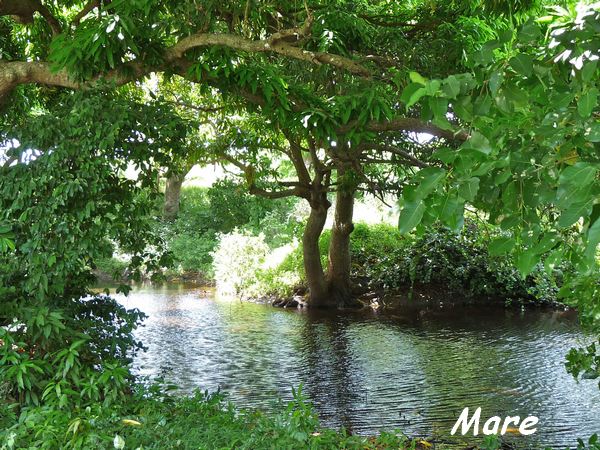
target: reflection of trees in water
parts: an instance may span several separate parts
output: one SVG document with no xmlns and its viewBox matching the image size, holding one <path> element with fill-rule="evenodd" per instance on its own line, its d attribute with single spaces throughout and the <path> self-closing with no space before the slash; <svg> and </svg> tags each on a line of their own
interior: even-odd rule
<svg viewBox="0 0 600 450">
<path fill-rule="evenodd" d="M 326 425 L 344 425 L 357 432 L 375 433 L 378 428 L 398 428 L 409 434 L 436 434 L 443 439 L 449 439 L 449 429 L 464 406 L 483 407 L 482 419 L 495 415 L 539 415 L 542 426 L 533 439 L 558 441 L 570 438 L 576 429 L 579 434 L 588 434 L 599 401 L 597 391 L 576 385 L 564 369 L 560 360 L 565 351 L 582 335 L 555 313 L 544 314 L 456 309 L 452 311 L 390 312 L 375 318 L 367 314 L 312 311 L 301 314 L 250 304 L 204 301 L 192 293 L 185 295 L 140 295 L 126 306 L 147 310 L 151 316 L 137 336 L 152 348 L 136 361 L 154 375 L 167 368 L 167 379 L 189 390 L 195 387 L 214 390 L 220 385 L 242 407 L 266 407 L 279 395 L 289 400 L 291 387 L 304 383 L 304 392 L 315 404 Z"/>
<path fill-rule="evenodd" d="M 352 370 L 352 360 L 348 349 L 349 345 L 346 333 L 347 321 L 339 318 L 332 320 L 321 320 L 308 314 L 300 330 L 301 340 L 296 350 L 301 353 L 302 362 L 305 366 L 303 376 L 304 391 L 320 412 L 326 410 L 328 415 L 336 418 L 342 425 L 351 430 L 352 426 L 352 413 L 356 399 L 360 394 L 360 387 L 356 375 Z"/>
<path fill-rule="evenodd" d="M 137 302 L 140 308 L 148 311 L 149 317 L 146 322 L 146 326 L 140 329 L 138 333 L 139 338 L 149 347 L 149 351 L 140 356 L 140 364 L 143 374 L 150 374 L 154 376 L 163 376 L 167 380 L 178 384 L 185 385 L 192 381 L 194 373 L 192 361 L 198 357 L 198 350 L 203 343 L 197 343 L 197 330 L 198 324 L 192 314 L 196 312 L 185 309 L 185 304 L 195 297 L 194 294 L 180 295 L 171 291 L 162 293 L 162 295 L 150 295 L 138 294 Z"/>
<path fill-rule="evenodd" d="M 221 359 L 222 370 L 225 375 L 221 380 L 222 386 L 231 393 L 232 398 L 242 399 L 243 403 L 256 405 L 272 400 L 277 396 L 278 374 L 279 361 L 268 354 L 276 350 L 279 343 L 278 333 L 274 330 L 273 315 L 268 309 L 260 305 L 236 302 L 216 304 L 219 319 L 223 322 L 223 336 L 216 349 L 219 354 L 212 357 Z"/>
</svg>

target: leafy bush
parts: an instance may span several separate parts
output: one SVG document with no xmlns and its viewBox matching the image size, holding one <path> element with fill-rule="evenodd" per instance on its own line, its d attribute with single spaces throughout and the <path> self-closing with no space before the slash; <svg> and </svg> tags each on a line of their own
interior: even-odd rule
<svg viewBox="0 0 600 450">
<path fill-rule="evenodd" d="M 98 258 L 95 262 L 95 266 L 96 270 L 103 274 L 107 274 L 116 279 L 122 278 L 126 271 L 128 266 L 128 262 L 117 258 L 113 256 L 114 257 L 110 257 Z"/>
<path fill-rule="evenodd" d="M 210 278 L 214 277 L 212 261 L 212 254 L 216 249 L 220 235 L 230 233 L 235 229 L 246 230 L 252 234 L 264 233 L 265 240 L 272 249 L 292 240 L 293 236 L 298 233 L 300 223 L 294 219 L 292 212 L 296 201 L 292 199 L 268 200 L 248 194 L 246 187 L 227 179 L 218 181 L 209 188 L 189 187 L 182 190 L 180 204 L 180 211 L 177 219 L 170 223 L 162 223 L 160 227 L 180 272 L 199 272 Z"/>
<path fill-rule="evenodd" d="M 133 331 L 146 316 L 138 310 L 127 310 L 113 299 L 105 296 L 98 296 L 71 301 L 60 308 L 41 305 L 19 306 L 17 315 L 16 304 L 5 305 L 7 316 L 19 317 L 19 321 L 0 328 L 0 346 L 2 350 L 0 361 L 0 384 L 8 385 L 9 395 L 26 404 L 39 405 L 52 405 L 62 408 L 68 404 L 84 406 L 92 402 L 112 403 L 125 393 L 132 378 L 128 366 L 136 352 L 143 348 L 142 343 L 133 339 Z"/>
<path fill-rule="evenodd" d="M 249 295 L 255 279 L 255 271 L 264 264 L 265 259 L 269 252 L 269 248 L 264 239 L 264 235 L 253 236 L 247 232 L 235 231 L 229 234 L 221 235 L 218 246 L 214 254 L 214 270 L 217 288 L 221 294 L 234 296 L 241 294 Z"/>
<path fill-rule="evenodd" d="M 82 410 L 60 410 L 43 407 L 28 407 L 21 411 L 19 420 L 0 432 L 1 450 L 17 448 L 64 449 L 87 448 L 107 449 L 118 448 L 170 449 L 177 448 L 187 449 L 210 448 L 264 449 L 302 448 L 311 449 L 358 449 L 411 448 L 412 442 L 401 434 L 383 433 L 375 439 L 349 435 L 345 432 L 321 428 L 314 410 L 305 402 L 300 390 L 294 392 L 294 400 L 287 404 L 280 403 L 275 414 L 265 414 L 258 411 L 240 411 L 224 400 L 223 396 L 197 392 L 192 396 L 179 398 L 168 396 L 156 386 L 145 388 L 139 386 L 128 402 L 119 403 L 108 409 L 97 404 Z"/>
<path fill-rule="evenodd" d="M 469 220 L 459 234 L 443 227 L 434 227 L 421 236 L 417 236 L 408 241 L 387 247 L 383 253 L 360 256 L 363 260 L 370 257 L 369 264 L 360 267 L 357 273 L 366 275 L 374 283 L 383 287 L 393 289 L 417 285 L 431 285 L 442 286 L 449 293 L 467 297 L 492 297 L 507 300 L 533 301 L 538 300 L 547 302 L 555 300 L 558 291 L 557 280 L 560 281 L 560 270 L 550 276 L 540 264 L 526 279 L 522 278 L 509 256 L 491 256 L 488 250 L 490 239 L 498 231 L 489 229 Z"/>
<path fill-rule="evenodd" d="M 596 379 L 600 378 L 600 338 L 598 338 L 598 343 L 594 342 L 584 348 L 572 348 L 567 355 L 566 367 L 568 372 L 573 375 L 574 378 L 579 379 L 579 378 Z M 600 386 L 600 380 L 598 384 Z"/>
<path fill-rule="evenodd" d="M 397 228 L 386 224 L 370 225 L 357 223 L 351 237 L 352 269 L 353 278 L 367 281 L 372 289 L 381 289 L 387 291 L 402 290 L 416 286 L 443 286 L 445 292 L 469 298 L 484 297 L 501 299 L 505 301 L 530 301 L 551 302 L 556 300 L 563 268 L 557 268 L 550 275 L 541 264 L 525 279 L 521 277 L 511 258 L 507 256 L 491 256 L 488 250 L 489 241 L 499 232 L 469 220 L 461 233 L 456 233 L 442 227 L 432 228 L 421 236 L 408 236 L 400 234 Z M 251 235 L 237 235 L 229 241 L 226 234 L 215 256 L 215 264 L 224 277 L 234 276 L 238 281 L 237 288 L 227 294 L 253 298 L 272 296 L 287 297 L 303 282 L 304 272 L 301 245 L 289 248 L 284 258 L 279 258 L 277 264 L 264 268 L 265 261 L 272 259 L 273 251 L 268 249 L 263 237 L 260 245 L 254 246 Z M 327 229 L 320 238 L 319 246 L 323 264 L 326 265 L 330 233 Z M 234 254 L 244 258 L 244 263 L 230 256 Z M 235 249 L 239 245 L 245 249 L 238 255 Z M 252 270 L 253 261 L 259 262 Z"/>
</svg>

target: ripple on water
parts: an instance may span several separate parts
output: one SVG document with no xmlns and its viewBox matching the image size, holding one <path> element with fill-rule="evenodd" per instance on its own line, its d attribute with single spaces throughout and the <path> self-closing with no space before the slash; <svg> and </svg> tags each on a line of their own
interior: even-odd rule
<svg viewBox="0 0 600 450">
<path fill-rule="evenodd" d="M 142 375 L 163 376 L 186 392 L 198 388 L 213 391 L 221 387 L 240 406 L 271 408 L 275 397 L 291 399 L 291 387 L 301 383 L 326 426 L 346 426 L 356 433 L 373 433 L 379 430 L 398 428 L 410 435 L 434 436 L 445 441 L 454 440 L 449 431 L 464 407 L 483 407 L 483 418 L 495 415 L 537 415 L 540 419 L 538 433 L 529 437 L 511 437 L 520 448 L 535 448 L 540 442 L 557 449 L 576 445 L 576 438 L 600 431 L 600 397 L 596 382 L 590 379 L 577 384 L 563 367 L 564 356 L 569 348 L 583 344 L 590 340 L 581 333 L 572 317 L 556 312 L 527 312 L 466 308 L 446 308 L 442 311 L 397 311 L 379 315 L 356 313 L 346 314 L 285 311 L 253 304 L 210 300 L 197 289 L 177 287 L 162 289 L 144 288 L 119 299 L 126 307 L 136 307 L 150 315 L 145 325 L 136 333 L 149 349 L 135 359 L 136 368 Z"/>
</svg>

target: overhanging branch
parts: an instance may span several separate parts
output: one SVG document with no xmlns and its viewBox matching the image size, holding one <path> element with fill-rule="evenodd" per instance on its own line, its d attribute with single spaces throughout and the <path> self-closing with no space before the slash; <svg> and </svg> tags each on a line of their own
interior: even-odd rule
<svg viewBox="0 0 600 450">
<path fill-rule="evenodd" d="M 285 30 L 261 40 L 251 40 L 238 35 L 223 33 L 198 33 L 184 38 L 164 52 L 164 64 L 157 66 L 146 66 L 142 60 L 131 61 L 112 71 L 98 75 L 93 79 L 80 82 L 73 80 L 65 69 L 57 72 L 51 70 L 50 64 L 46 62 L 35 62 L 13 61 L 0 63 L 0 97 L 5 95 L 18 85 L 30 83 L 76 89 L 88 86 L 101 78 L 122 85 L 142 77 L 152 72 L 161 71 L 171 68 L 177 68 L 186 52 L 195 48 L 220 46 L 252 53 L 271 53 L 317 65 L 329 65 L 362 77 L 370 76 L 369 70 L 354 60 L 343 56 L 322 52 L 315 52 L 302 49 L 284 40 Z M 0 0 L 0 15 L 3 5 L 16 0 Z M 302 29 L 294 29 L 292 34 L 297 33 Z"/>
<path fill-rule="evenodd" d="M 32 23 L 35 12 L 38 12 L 46 21 L 55 35 L 60 34 L 62 30 L 59 22 L 52 14 L 45 5 L 42 4 L 40 0 L 0 0 L 0 16 L 13 16 L 19 23 L 26 24 Z"/>
<path fill-rule="evenodd" d="M 426 133 L 436 137 L 443 138 L 450 141 L 465 141 L 469 136 L 464 130 L 456 131 L 446 130 L 439 127 L 430 122 L 426 122 L 420 119 L 414 118 L 398 118 L 386 121 L 371 121 L 362 126 L 359 125 L 357 121 L 351 121 L 347 124 L 342 126 L 337 129 L 338 134 L 345 134 L 357 128 L 367 131 L 377 132 L 400 131 L 419 133 Z"/>
</svg>

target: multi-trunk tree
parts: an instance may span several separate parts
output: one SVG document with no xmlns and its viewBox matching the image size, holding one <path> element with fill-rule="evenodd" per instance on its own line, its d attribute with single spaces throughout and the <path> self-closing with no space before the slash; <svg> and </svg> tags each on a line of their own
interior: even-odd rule
<svg viewBox="0 0 600 450">
<path fill-rule="evenodd" d="M 364 163 L 373 167 L 378 159 L 404 156 L 403 166 L 415 164 L 412 153 L 381 136 L 381 132 L 428 133 L 447 138 L 450 148 L 438 150 L 436 162 L 420 161 L 432 166 L 419 172 L 413 187 L 404 188 L 401 228 L 408 231 L 424 219 L 459 225 L 464 203 L 477 201 L 483 175 L 494 167 L 482 164 L 480 155 L 495 154 L 490 143 L 503 144 L 489 129 L 492 122 L 523 138 L 523 134 L 493 113 L 497 107 L 512 113 L 510 103 L 522 103 L 525 81 L 514 81 L 519 75 L 533 81 L 554 75 L 540 62 L 543 52 L 531 57 L 544 43 L 543 33 L 519 32 L 530 40 L 530 56 L 504 44 L 513 42 L 517 31 L 512 14 L 498 20 L 484 20 L 491 12 L 498 13 L 499 4 L 452 3 L 448 6 L 429 2 L 409 6 L 384 2 L 308 2 L 296 5 L 285 2 L 174 2 L 154 0 L 124 1 L 4 1 L 0 3 L 1 50 L 0 91 L 4 112 L 3 137 L 10 137 L 12 127 L 25 121 L 34 108 L 52 109 L 61 96 L 54 88 L 86 89 L 104 82 L 105 90 L 127 85 L 136 90 L 135 82 L 154 72 L 177 74 L 205 89 L 216 89 L 240 108 L 255 107 L 275 128 L 295 133 L 298 145 L 321 148 L 336 162 L 329 175 L 315 172 L 311 184 L 334 183 L 345 186 L 336 225 L 343 244 L 351 227 L 343 224 L 348 215 L 352 185 L 373 185 L 372 174 L 364 174 Z M 462 54 L 472 54 L 480 47 L 481 66 L 499 58 L 493 74 L 475 68 L 474 74 L 448 75 L 471 70 Z M 591 116 L 597 100 L 596 89 L 586 84 L 578 114 Z M 587 51 L 595 56 L 593 20 L 574 16 L 573 24 L 583 21 L 592 25 L 575 37 L 587 43 Z M 327 203 L 320 194 L 311 199 L 317 210 L 316 229 Z M 439 196 L 441 182 L 453 176 L 447 197 Z M 478 87 L 492 92 L 492 96 L 478 95 L 472 90 Z M 458 153 L 451 148 L 456 141 L 466 141 Z M 595 81 L 595 69 L 586 69 L 586 77 Z M 483 41 L 496 38 L 497 43 L 480 46 Z M 357 166 L 350 160 L 367 159 Z M 594 58 L 581 56 L 581 63 Z M 466 125 L 466 132 L 456 132 Z M 572 88 L 567 80 L 564 89 Z"/>
<path fill-rule="evenodd" d="M 264 129 L 262 117 L 254 115 L 237 121 L 222 122 L 215 132 L 217 137 L 207 150 L 218 159 L 239 169 L 238 174 L 248 186 L 250 193 L 272 199 L 295 196 L 306 200 L 311 208 L 304 231 L 302 242 L 305 278 L 309 289 L 308 304 L 315 307 L 348 306 L 354 304 L 356 295 L 350 278 L 351 270 L 350 237 L 353 230 L 353 212 L 355 197 L 360 190 L 379 195 L 401 192 L 408 179 L 418 172 L 420 176 L 440 178 L 440 162 L 431 161 L 433 153 L 443 145 L 456 145 L 464 138 L 431 126 L 428 131 L 438 134 L 425 137 L 414 133 L 420 128 L 411 126 L 411 122 L 397 121 L 370 133 L 370 139 L 352 143 L 344 131 L 350 127 L 340 127 L 335 140 L 324 141 L 301 126 L 294 129 L 280 130 Z M 326 269 L 322 265 L 319 247 L 319 239 L 323 231 L 332 202 L 335 207 Z"/>
</svg>

